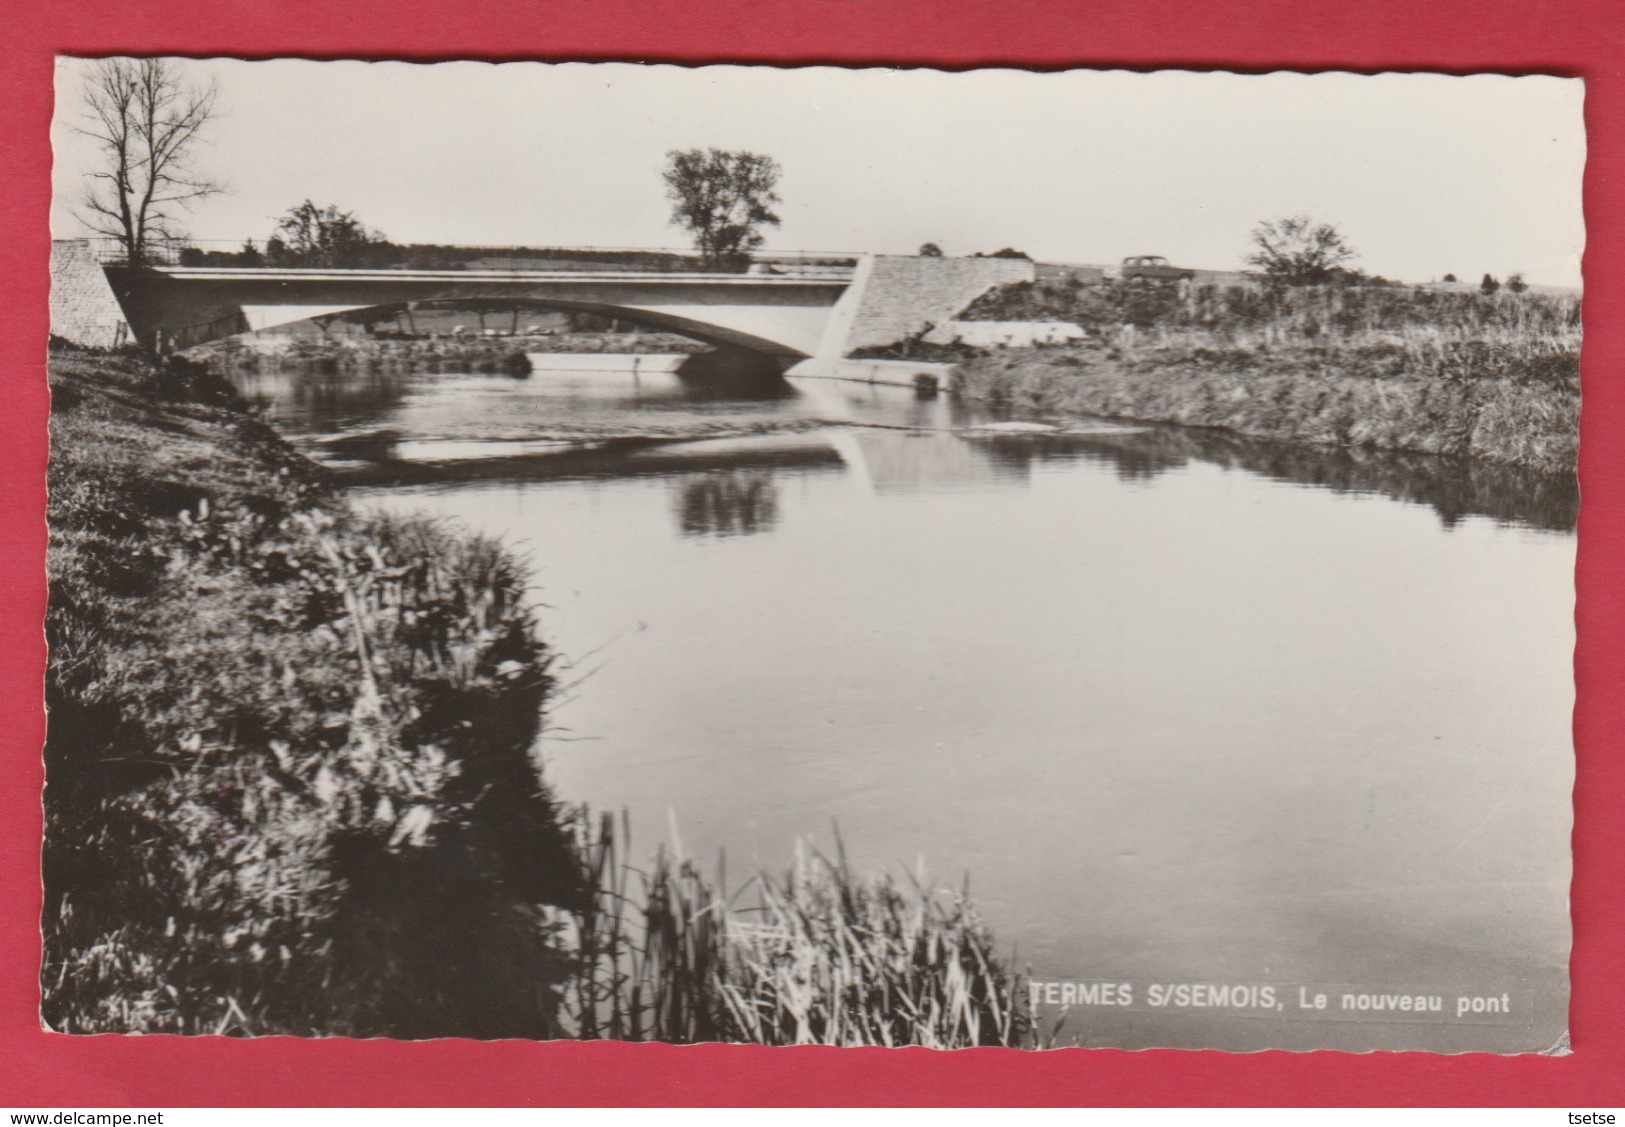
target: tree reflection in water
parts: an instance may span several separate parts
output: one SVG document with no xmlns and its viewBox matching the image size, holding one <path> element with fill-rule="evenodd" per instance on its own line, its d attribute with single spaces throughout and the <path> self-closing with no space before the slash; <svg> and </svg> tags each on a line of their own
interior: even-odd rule
<svg viewBox="0 0 1625 1127">
<path fill-rule="evenodd" d="M 777 488 L 767 472 L 724 472 L 685 477 L 674 481 L 677 514 L 682 535 L 686 537 L 725 537 L 747 535 L 769 531 L 776 525 L 779 513 Z"/>
</svg>

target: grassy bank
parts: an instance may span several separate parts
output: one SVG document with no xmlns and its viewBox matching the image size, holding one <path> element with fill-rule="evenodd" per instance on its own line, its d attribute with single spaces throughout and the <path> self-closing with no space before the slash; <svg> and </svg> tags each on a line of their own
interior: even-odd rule
<svg viewBox="0 0 1625 1127">
<path fill-rule="evenodd" d="M 1469 457 L 1556 473 L 1573 472 L 1578 442 L 1580 324 L 1578 298 L 1533 294 L 1485 296 L 1402 288 L 1269 290 L 1243 287 L 1197 287 L 1182 295 L 1173 290 L 1023 284 L 986 295 L 965 316 L 986 319 L 1058 319 L 1078 322 L 1092 333 L 1088 344 L 960 355 L 960 394 L 1040 415 L 1095 415 L 1211 427 L 1293 441 Z"/>
<path fill-rule="evenodd" d="M 54 355 L 51 490 L 44 1019 L 57 1030 L 509 1036 L 548 1036 L 557 1024 L 546 986 L 564 958 L 530 920 L 536 903 L 580 900 L 554 806 L 529 764 L 552 659 L 535 639 L 521 573 L 495 545 L 418 522 L 356 517 L 329 493 L 312 468 L 239 408 L 228 387 L 193 365 L 154 366 L 132 357 Z"/>
<path fill-rule="evenodd" d="M 60 350 L 54 352 L 49 567 L 43 1020 L 56 1031 L 508 1037 L 602 1036 L 851 1042 L 878 1037 L 931 1045 L 1005 1042 L 1024 1034 L 1010 1007 L 1019 993 L 970 909 L 885 879 L 864 881 L 835 865 L 752 886 L 782 908 L 766 934 L 732 923 L 740 901 L 678 860 L 636 870 L 586 814 L 559 806 L 538 775 L 531 753 L 553 685 L 553 656 L 538 640 L 522 571 L 499 545 L 423 521 L 358 515 L 317 470 L 244 409 L 227 384 L 198 365 Z M 901 983 L 935 1016 L 891 1022 L 883 1008 Z M 847 967 L 809 982 L 805 966 Z M 888 993 L 854 992 L 855 973 Z"/>
</svg>

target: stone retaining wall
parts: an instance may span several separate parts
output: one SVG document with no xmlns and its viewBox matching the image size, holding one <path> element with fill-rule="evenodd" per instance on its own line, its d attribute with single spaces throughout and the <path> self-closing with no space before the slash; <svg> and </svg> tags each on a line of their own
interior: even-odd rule
<svg viewBox="0 0 1625 1127">
<path fill-rule="evenodd" d="M 851 331 L 846 338 L 843 352 L 895 344 L 952 319 L 980 295 L 996 285 L 1035 280 L 1036 264 L 1026 259 L 998 258 L 960 258 L 876 255 Z"/>
<path fill-rule="evenodd" d="M 134 334 L 107 281 L 101 265 L 85 240 L 53 240 L 50 261 L 51 284 L 49 308 L 52 334 L 77 345 L 101 348 L 115 347 L 133 341 Z"/>
</svg>

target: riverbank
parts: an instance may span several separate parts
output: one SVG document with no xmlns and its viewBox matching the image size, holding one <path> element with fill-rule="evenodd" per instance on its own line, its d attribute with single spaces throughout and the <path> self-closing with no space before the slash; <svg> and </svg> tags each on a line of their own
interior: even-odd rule
<svg viewBox="0 0 1625 1127">
<path fill-rule="evenodd" d="M 634 868 L 604 823 L 552 797 L 531 753 L 555 686 L 556 655 L 539 641 L 525 572 L 501 545 L 431 521 L 351 510 L 328 476 L 257 419 L 223 379 L 194 363 L 59 349 L 49 360 L 53 396 L 49 572 L 42 1019 L 54 1031 L 441 1037 L 622 1037 L 630 1039 L 1020 1044 L 1028 1037 L 1017 984 L 969 904 L 885 877 L 855 877 L 842 862 L 804 861 L 785 879 L 757 878 L 754 906 L 675 857 Z M 857 988 L 846 956 L 862 946 L 884 970 Z M 735 924 L 729 906 L 783 921 L 777 930 Z"/>
<path fill-rule="evenodd" d="M 1420 357 L 1401 347 L 1380 345 L 1332 350 L 1314 346 L 1290 346 L 1269 351 L 1157 345 L 1128 351 L 1083 347 L 1002 352 L 967 360 L 958 367 L 956 390 L 966 399 L 1045 417 L 1094 416 L 1225 429 L 1240 434 L 1309 443 L 1475 458 L 1552 473 L 1574 473 L 1577 458 L 1579 402 L 1577 354 L 1530 351 L 1520 356 L 1469 343 L 1443 346 L 1431 356 Z"/>
<path fill-rule="evenodd" d="M 43 1020 L 61 1032 L 130 1032 L 548 1036 L 557 1030 L 557 1004 L 547 986 L 567 960 L 554 938 L 521 922 L 538 902 L 567 906 L 584 900 L 565 826 L 528 757 L 551 685 L 553 656 L 536 639 L 523 573 L 494 542 L 459 536 L 429 522 L 365 517 L 351 512 L 318 471 L 244 410 L 228 385 L 195 364 L 153 364 L 134 356 L 55 353 L 50 364 L 53 391 L 45 878 Z"/>
<path fill-rule="evenodd" d="M 1578 298 L 1528 294 L 1491 297 L 1404 289 L 1271 291 L 1261 288 L 1197 287 L 1184 297 L 1172 290 L 1028 285 L 990 294 L 965 314 L 968 319 L 1057 318 L 1083 325 L 1093 337 L 1088 344 L 993 351 L 959 356 L 956 389 L 967 399 L 1045 416 L 1087 415 L 1173 423 L 1292 441 L 1474 458 L 1552 473 L 1574 472 L 1578 446 L 1580 326 Z"/>
</svg>

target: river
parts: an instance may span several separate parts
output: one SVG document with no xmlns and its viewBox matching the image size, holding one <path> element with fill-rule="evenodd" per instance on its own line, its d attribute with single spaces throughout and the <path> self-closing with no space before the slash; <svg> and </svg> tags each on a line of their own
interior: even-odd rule
<svg viewBox="0 0 1625 1127">
<path fill-rule="evenodd" d="M 368 503 L 450 517 L 510 542 L 532 563 L 544 630 L 569 667 L 539 755 L 559 796 L 631 814 L 636 854 L 672 839 L 701 860 L 725 849 L 730 873 L 785 864 L 798 838 L 841 839 L 857 867 L 899 866 L 956 886 L 967 873 L 973 898 L 1016 964 L 1041 981 L 1130 983 L 1135 1004 L 1073 1007 L 1061 1041 L 1126 1047 L 1531 1049 L 1549 1046 L 1566 1029 L 1575 493 L 1570 481 L 1454 461 L 1293 447 L 1171 428 L 1098 424 L 1070 434 L 1027 432 L 943 397 L 822 379 L 746 386 L 676 375 L 660 358 L 551 358 L 527 380 L 485 375 L 240 375 L 241 385 L 295 441 L 333 462 Z M 1336 986 L 1511 998 L 1511 1017 L 1391 1021 L 1291 1009 L 1153 1005 L 1153 984 L 1239 984 Z"/>
</svg>

